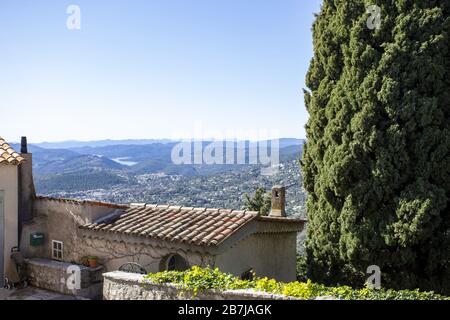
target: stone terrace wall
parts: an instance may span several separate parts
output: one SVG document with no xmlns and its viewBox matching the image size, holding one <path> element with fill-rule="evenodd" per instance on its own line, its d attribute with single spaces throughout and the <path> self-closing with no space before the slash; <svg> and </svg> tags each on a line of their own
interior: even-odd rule
<svg viewBox="0 0 450 320">
<path fill-rule="evenodd" d="M 26 270 L 29 281 L 32 286 L 68 295 L 72 295 L 92 299 L 101 299 L 102 295 L 102 267 L 95 268 L 95 269 L 79 265 L 75 265 L 68 263 L 44 259 L 26 259 Z M 80 272 L 80 285 L 79 289 L 71 289 L 68 285 L 69 281 L 73 278 L 69 268 L 75 266 L 79 268 Z"/>
<path fill-rule="evenodd" d="M 108 300 L 181 300 L 185 299 L 206 300 L 295 300 L 292 298 L 280 295 L 276 295 L 250 290 L 229 290 L 223 291 L 211 290 L 201 291 L 194 297 L 187 293 L 183 293 L 181 289 L 177 286 L 172 284 L 160 284 L 144 283 L 143 275 L 115 271 L 103 274 L 104 279 L 103 288 L 103 299 Z"/>
</svg>

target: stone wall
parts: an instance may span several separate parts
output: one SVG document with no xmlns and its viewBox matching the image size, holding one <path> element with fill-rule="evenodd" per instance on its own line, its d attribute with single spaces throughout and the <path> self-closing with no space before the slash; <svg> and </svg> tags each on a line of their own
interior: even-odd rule
<svg viewBox="0 0 450 320">
<path fill-rule="evenodd" d="M 102 295 L 102 267 L 94 268 L 89 268 L 84 266 L 44 259 L 26 259 L 26 266 L 27 274 L 29 279 L 30 285 L 40 288 L 64 294 L 77 296 L 92 299 L 100 299 Z M 77 272 L 76 276 L 73 272 Z"/>
<path fill-rule="evenodd" d="M 249 290 L 227 290 L 223 291 L 215 290 L 209 290 L 201 291 L 194 297 L 191 293 L 185 292 L 178 286 L 171 284 L 156 284 L 145 282 L 143 275 L 115 271 L 103 274 L 104 279 L 103 286 L 103 300 L 182 300 L 186 299 L 205 300 L 296 300 L 293 298 Z"/>
<path fill-rule="evenodd" d="M 120 206 L 116 206 L 86 201 L 75 201 L 52 199 L 53 198 L 38 197 L 34 202 L 33 220 L 23 225 L 20 241 L 20 248 L 23 255 L 29 258 L 51 258 L 51 240 L 56 240 L 64 242 L 64 261 L 79 262 L 81 256 L 91 254 L 80 243 L 80 238 L 77 226 L 90 222 L 94 219 L 120 208 Z M 30 246 L 30 235 L 35 232 L 43 233 L 45 236 L 45 243 L 41 246 Z"/>
<path fill-rule="evenodd" d="M 86 232 L 78 228 L 79 225 L 89 222 L 86 212 L 92 215 L 106 214 L 117 209 L 110 206 L 80 202 L 59 201 L 52 199 L 40 198 L 35 201 L 35 215 L 33 221 L 24 226 L 21 239 L 21 253 L 28 258 L 52 258 L 51 250 L 52 240 L 63 241 L 63 261 L 80 264 L 83 257 L 88 255 L 99 257 L 99 263 L 105 267 L 105 271 L 115 271 L 122 265 L 129 262 L 134 262 L 140 264 L 149 272 L 158 272 L 161 268 L 161 261 L 170 254 L 177 254 L 184 258 L 189 265 L 199 265 L 204 266 L 213 264 L 212 257 L 205 252 L 197 252 L 177 244 L 167 244 L 163 246 L 153 243 L 146 239 L 138 239 L 128 236 L 119 234 L 115 235 L 101 233 L 99 234 Z M 35 232 L 42 232 L 46 238 L 44 244 L 40 246 L 30 246 L 30 235 Z"/>
</svg>

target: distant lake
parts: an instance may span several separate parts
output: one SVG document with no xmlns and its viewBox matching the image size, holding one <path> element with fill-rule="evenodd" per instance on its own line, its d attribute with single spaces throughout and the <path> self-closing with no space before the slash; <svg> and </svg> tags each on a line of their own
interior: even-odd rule
<svg viewBox="0 0 450 320">
<path fill-rule="evenodd" d="M 113 161 L 122 165 L 128 166 L 132 166 L 138 164 L 138 162 L 128 161 L 127 160 L 131 158 L 129 157 L 122 157 L 120 158 L 116 158 L 112 159 Z"/>
</svg>

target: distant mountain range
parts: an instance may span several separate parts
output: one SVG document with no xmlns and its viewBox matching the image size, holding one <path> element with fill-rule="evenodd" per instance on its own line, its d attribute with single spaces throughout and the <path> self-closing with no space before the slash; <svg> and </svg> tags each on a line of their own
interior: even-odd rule
<svg viewBox="0 0 450 320">
<path fill-rule="evenodd" d="M 88 147 L 93 147 L 91 148 L 100 147 L 112 146 L 125 145 L 144 145 L 157 144 L 178 143 L 178 140 L 164 139 L 135 139 L 113 140 L 108 139 L 106 140 L 102 140 L 82 141 L 72 140 L 57 142 L 49 142 L 35 143 L 34 145 L 42 148 L 49 149 L 70 149 Z M 298 145 L 303 143 L 304 139 L 288 138 L 281 138 L 280 141 L 280 147 L 291 145 Z"/>
<path fill-rule="evenodd" d="M 180 142 L 165 140 L 164 144 L 158 140 L 127 140 L 115 141 L 119 144 L 105 145 L 109 140 L 102 141 L 82 142 L 66 142 L 74 147 L 56 148 L 56 146 L 64 143 L 51 144 L 51 148 L 45 148 L 40 144 L 29 144 L 29 151 L 33 153 L 34 161 L 34 170 L 36 175 L 89 172 L 94 171 L 120 171 L 133 174 L 163 173 L 173 175 L 185 175 L 192 176 L 213 174 L 235 169 L 241 165 L 196 165 L 192 164 L 182 165 L 177 165 L 172 162 L 171 154 L 174 146 Z M 299 139 L 279 139 L 280 151 L 280 161 L 283 162 L 299 158 L 301 153 L 301 147 L 304 141 Z M 245 142 L 245 162 L 248 163 L 249 142 Z M 203 147 L 211 143 L 211 141 L 203 141 Z M 19 144 L 13 145 L 16 149 L 20 149 Z M 239 146 L 235 144 L 235 155 Z M 128 141 L 136 142 L 131 144 L 124 144 Z M 140 144 L 145 141 L 152 143 Z M 88 144 L 81 146 L 84 142 Z"/>
<path fill-rule="evenodd" d="M 72 148 L 93 147 L 115 146 L 118 145 L 144 145 L 158 143 L 166 143 L 173 142 L 173 140 L 167 139 L 135 139 L 115 140 L 106 140 L 81 141 L 73 140 L 57 142 L 47 142 L 37 143 L 33 145 L 48 149 L 68 149 Z"/>
</svg>

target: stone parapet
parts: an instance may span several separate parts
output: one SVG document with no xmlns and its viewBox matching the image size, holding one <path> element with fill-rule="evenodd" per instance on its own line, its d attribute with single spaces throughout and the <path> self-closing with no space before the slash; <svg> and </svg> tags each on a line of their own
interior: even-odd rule
<svg viewBox="0 0 450 320">
<path fill-rule="evenodd" d="M 203 290 L 198 292 L 195 296 L 190 292 L 186 292 L 179 286 L 172 284 L 155 284 L 144 280 L 144 276 L 139 274 L 135 274 L 118 271 L 103 274 L 104 279 L 103 286 L 103 299 L 108 300 L 183 300 L 187 299 L 200 300 L 295 300 L 295 298 L 250 290 Z"/>
<path fill-rule="evenodd" d="M 31 286 L 65 294 L 92 299 L 100 299 L 102 294 L 102 276 L 103 267 L 91 268 L 85 266 L 52 260 L 35 258 L 26 260 L 27 275 Z"/>
</svg>

